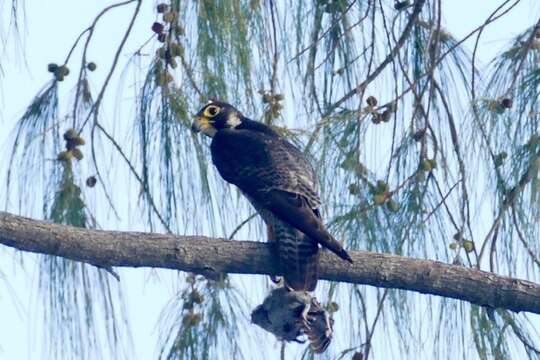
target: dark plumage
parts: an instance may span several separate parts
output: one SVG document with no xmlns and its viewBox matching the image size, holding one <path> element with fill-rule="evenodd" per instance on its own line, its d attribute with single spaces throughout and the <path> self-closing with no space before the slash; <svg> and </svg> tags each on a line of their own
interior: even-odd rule
<svg viewBox="0 0 540 360">
<path fill-rule="evenodd" d="M 269 240 L 275 243 L 286 285 L 295 290 L 313 291 L 316 285 L 318 276 L 318 243 L 329 249 L 343 259 L 352 262 L 351 258 L 338 242 L 330 235 L 323 225 L 318 208 L 321 203 L 316 191 L 316 182 L 314 170 L 302 152 L 264 124 L 248 119 L 232 106 L 222 102 L 212 101 L 199 111 L 194 127 L 212 138 L 211 148 L 212 160 L 221 176 L 227 181 L 239 187 L 258 211 L 268 226 Z"/>
</svg>

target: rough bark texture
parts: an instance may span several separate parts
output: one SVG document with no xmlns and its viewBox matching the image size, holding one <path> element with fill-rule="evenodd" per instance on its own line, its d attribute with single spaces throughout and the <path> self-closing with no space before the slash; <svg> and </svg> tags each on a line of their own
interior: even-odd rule
<svg viewBox="0 0 540 360">
<path fill-rule="evenodd" d="M 91 230 L 59 225 L 0 212 L 0 243 L 24 251 L 55 255 L 104 267 L 118 266 L 127 267 L 152 267 L 173 269 L 198 273 L 209 276 L 221 273 L 256 274 L 278 274 L 269 244 L 249 241 L 231 241 L 200 236 L 178 236 L 146 233 Z M 354 264 L 349 264 L 326 251 L 321 255 L 320 278 L 326 280 L 370 285 L 379 287 L 403 289 L 458 299 L 481 305 L 518 311 L 540 313 L 540 285 L 524 280 L 511 278 L 460 266 L 451 265 L 439 262 L 371 252 L 350 251 Z"/>
</svg>

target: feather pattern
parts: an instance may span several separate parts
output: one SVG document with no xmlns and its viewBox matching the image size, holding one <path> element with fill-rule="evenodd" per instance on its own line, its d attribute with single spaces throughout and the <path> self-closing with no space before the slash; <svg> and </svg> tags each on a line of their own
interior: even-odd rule
<svg viewBox="0 0 540 360">
<path fill-rule="evenodd" d="M 314 290 L 317 281 L 318 269 L 318 243 L 327 248 L 343 258 L 350 261 L 350 257 L 336 240 L 325 229 L 318 210 L 321 201 L 316 191 L 316 180 L 313 168 L 303 153 L 268 127 L 262 124 L 242 117 L 240 124 L 233 129 L 222 129 L 214 135 L 211 145 L 211 150 L 213 162 L 221 176 L 227 181 L 239 187 L 261 215 L 275 238 L 268 240 L 276 242 L 278 252 L 286 284 L 295 290 Z"/>
<path fill-rule="evenodd" d="M 278 259 L 280 271 L 284 278 L 285 286 L 275 289 L 252 313 L 252 322 L 275 335 L 281 340 L 303 342 L 299 337 L 305 334 L 314 352 L 321 353 L 327 349 L 333 336 L 331 316 L 309 292 L 314 290 L 318 281 L 319 245 L 326 247 L 343 259 L 353 262 L 348 254 L 323 226 L 319 210 L 321 202 L 316 190 L 316 174 L 305 155 L 266 125 L 246 118 L 231 105 L 218 101 L 211 101 L 197 113 L 192 129 L 212 137 L 211 150 L 213 163 L 222 177 L 239 188 L 259 213 L 267 225 L 268 241 L 272 243 Z"/>
</svg>

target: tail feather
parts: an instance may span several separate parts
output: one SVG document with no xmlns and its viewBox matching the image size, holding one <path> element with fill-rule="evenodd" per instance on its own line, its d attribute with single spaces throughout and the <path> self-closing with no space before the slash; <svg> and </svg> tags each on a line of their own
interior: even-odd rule
<svg viewBox="0 0 540 360">
<path fill-rule="evenodd" d="M 353 264 L 353 260 L 347 252 L 337 240 L 329 233 L 322 225 L 313 231 L 314 234 L 309 234 L 314 238 L 324 247 L 327 248 L 333 252 L 339 257 Z"/>
<path fill-rule="evenodd" d="M 280 260 L 285 282 L 285 286 L 293 290 L 314 291 L 316 287 L 318 279 L 318 250 L 315 254 L 299 259 L 297 256 L 296 258 L 287 256 L 280 251 Z"/>
<path fill-rule="evenodd" d="M 288 193 L 280 190 L 274 190 L 266 193 L 266 197 L 261 197 L 260 194 L 255 194 L 254 198 L 259 200 L 263 204 L 276 216 L 285 222 L 289 224 L 320 244 L 333 252 L 341 258 L 351 263 L 353 262 L 348 253 L 344 250 L 342 246 L 325 228 L 321 220 L 318 211 L 310 208 L 302 198 L 295 194 Z"/>
<path fill-rule="evenodd" d="M 274 233 L 277 250 L 282 271 L 286 286 L 290 289 L 294 290 L 313 291 L 316 286 L 318 278 L 319 247 L 317 242 L 307 236 L 284 222 L 279 221 L 274 224 Z"/>
</svg>

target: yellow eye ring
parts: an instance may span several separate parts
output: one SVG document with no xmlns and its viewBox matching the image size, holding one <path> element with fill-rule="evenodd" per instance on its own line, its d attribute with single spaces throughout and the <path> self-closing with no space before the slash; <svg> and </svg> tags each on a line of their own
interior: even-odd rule
<svg viewBox="0 0 540 360">
<path fill-rule="evenodd" d="M 203 115 L 206 117 L 211 118 L 217 115 L 220 111 L 221 110 L 220 107 L 214 105 L 210 105 L 206 107 L 206 108 Z"/>
</svg>

